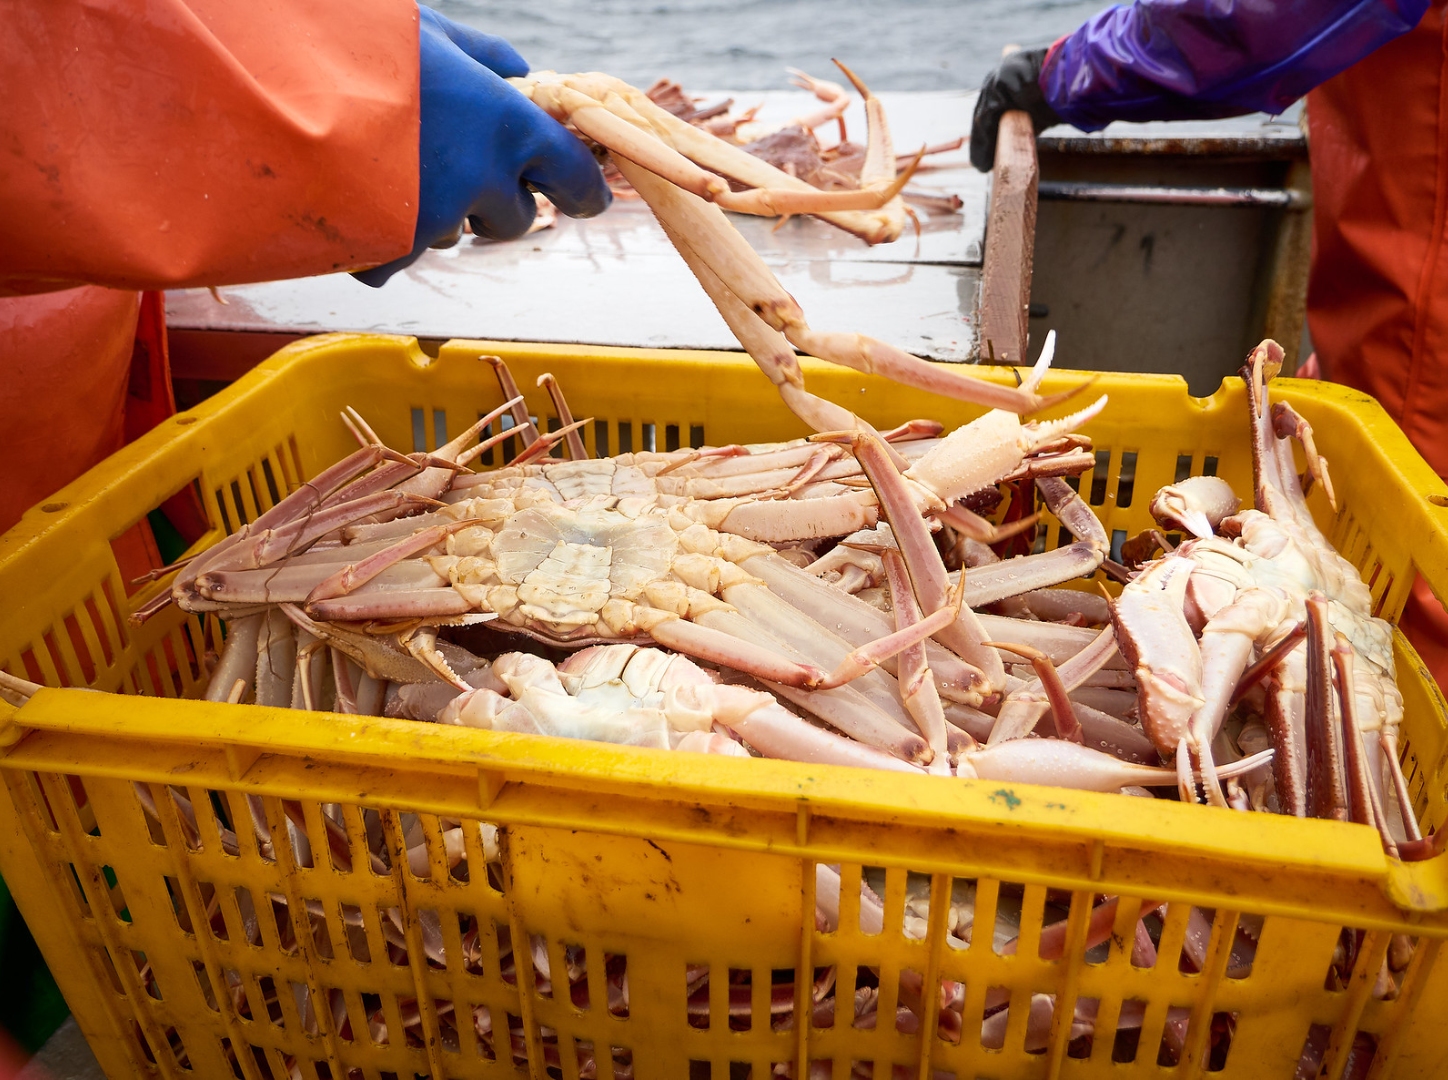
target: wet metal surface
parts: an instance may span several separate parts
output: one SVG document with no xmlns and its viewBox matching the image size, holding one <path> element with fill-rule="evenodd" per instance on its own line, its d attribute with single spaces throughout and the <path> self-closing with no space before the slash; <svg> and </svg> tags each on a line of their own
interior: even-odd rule
<svg viewBox="0 0 1448 1080">
<path fill-rule="evenodd" d="M 738 348 L 737 344 L 648 211 L 638 200 L 619 200 L 600 218 L 579 223 L 560 216 L 557 226 L 509 243 L 489 243 L 467 236 L 455 248 L 432 252 L 377 291 L 341 275 L 222 288 L 223 306 L 204 289 L 168 293 L 168 323 L 177 329 L 311 332 L 341 330 L 405 333 L 434 339 L 459 336 L 658 347 Z M 971 360 L 975 351 L 974 313 L 983 240 L 987 179 L 969 167 L 965 149 L 930 158 L 933 167 L 911 180 L 911 191 L 961 197 L 959 213 L 922 214 L 920 235 L 909 226 L 896 243 L 869 248 L 854 237 L 816 219 L 794 218 L 775 231 L 773 220 L 730 216 L 818 328 L 869 333 L 924 356 L 950 360 Z M 881 93 L 900 154 L 968 134 L 973 94 L 962 92 Z M 813 97 L 802 93 L 739 92 L 706 95 L 706 104 L 732 95 L 736 111 L 761 103 L 760 121 L 784 123 L 819 106 Z M 863 111 L 858 102 L 846 119 L 851 140 L 864 140 Z M 820 132 L 827 145 L 837 137 L 833 124 Z"/>
<path fill-rule="evenodd" d="M 1109 184 L 1065 181 L 1044 181 L 1039 184 L 1038 195 L 1041 200 L 1097 202 L 1113 202 L 1211 206 L 1263 206 L 1293 209 L 1304 209 L 1311 202 L 1301 193 L 1273 188 L 1177 187 L 1158 185 Z"/>
<path fill-rule="evenodd" d="M 1158 124 L 1115 124 L 1090 136 L 1060 125 L 1041 135 L 1042 184 L 1263 190 L 1268 196 L 1245 208 L 1046 201 L 1038 227 L 1031 335 L 1036 343 L 1052 325 L 1062 331 L 1061 365 L 1184 372 L 1208 390 L 1215 380 L 1215 357 L 1233 356 L 1253 328 L 1254 270 L 1271 226 L 1263 219 L 1290 162 L 1306 154 L 1294 110 L 1282 117 Z M 172 291 L 167 297 L 169 325 L 200 342 L 211 331 L 245 331 L 233 338 L 340 330 L 653 347 L 738 348 L 733 338 L 641 202 L 619 200 L 604 216 L 584 223 L 561 218 L 556 226 L 515 242 L 494 245 L 468 237 L 452 249 L 432 252 L 377 291 L 341 275 L 222 288 L 222 306 L 205 290 Z M 987 202 L 987 178 L 971 169 L 964 149 L 933 157 L 909 189 L 963 200 L 959 213 L 921 214 L 921 231 L 874 249 L 822 221 L 797 217 L 776 231 L 772 220 L 731 217 L 819 329 L 865 332 L 929 358 L 964 362 L 977 356 L 975 317 Z M 968 134 L 974 92 L 882 92 L 899 155 Z M 759 104 L 759 121 L 785 123 L 819 105 L 804 92 L 702 93 L 705 106 L 733 96 L 736 112 Z M 853 141 L 865 138 L 859 102 L 845 118 Z M 828 145 L 837 137 L 829 127 L 820 133 Z M 195 351 L 216 353 L 214 342 Z"/>
<path fill-rule="evenodd" d="M 1302 106 L 1298 103 L 1276 118 L 1260 114 L 1226 119 L 1138 123 L 1113 122 L 1101 131 L 1087 134 L 1063 124 L 1045 130 L 1039 136 L 1038 147 L 1041 154 L 1100 154 L 1233 156 L 1268 159 L 1305 158 L 1307 154 L 1306 140 L 1298 126 Z"/>
</svg>

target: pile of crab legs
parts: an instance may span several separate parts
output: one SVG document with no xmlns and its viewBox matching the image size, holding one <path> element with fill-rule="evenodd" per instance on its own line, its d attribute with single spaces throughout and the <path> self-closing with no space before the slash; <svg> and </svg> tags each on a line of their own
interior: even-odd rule
<svg viewBox="0 0 1448 1080">
<path fill-rule="evenodd" d="M 765 447 L 712 448 L 588 461 L 560 388 L 545 376 L 565 427 L 547 436 L 532 430 L 505 365 L 490 357 L 508 399 L 480 428 L 512 410 L 514 427 L 468 448 L 476 430 L 427 456 L 388 451 L 359 417 L 348 417 L 364 445 L 347 469 L 294 494 L 239 552 L 187 565 L 172 592 L 187 608 L 228 614 L 233 629 L 212 681 L 214 696 L 244 694 L 247 667 L 257 673 L 255 701 L 387 712 L 419 719 L 743 755 L 741 742 L 777 756 L 1114 790 L 1162 782 L 1191 792 L 1225 779 L 1232 799 L 1234 778 L 1258 776 L 1257 808 L 1288 805 L 1261 782 L 1271 751 L 1218 766 L 1189 744 L 1158 704 L 1165 687 L 1189 694 L 1193 685 L 1151 651 L 1171 639 L 1154 621 L 1170 615 L 1187 625 L 1186 607 L 1160 603 L 1163 564 L 1190 576 L 1191 541 L 1135 574 L 1117 603 L 1044 586 L 1091 572 L 1104 558 L 1105 539 L 1089 510 L 1059 476 L 1095 461 L 1087 443 L 1055 426 L 1023 424 L 1011 413 L 991 413 L 943 439 L 938 425 L 915 422 L 879 437 L 855 434 Z M 1033 480 L 1057 515 L 1085 538 L 1050 553 L 1002 562 L 974 534 L 999 540 L 1000 532 L 957 502 L 990 486 L 955 471 L 993 456 L 996 479 Z M 1164 529 L 1256 535 L 1222 482 L 1199 477 L 1160 491 L 1152 503 Z M 487 662 L 435 634 L 441 624 L 500 621 L 553 645 L 588 644 L 558 665 L 522 651 Z M 760 672 L 722 640 L 668 622 L 720 627 L 762 610 L 737 639 L 758 642 L 816 614 L 844 636 L 830 656 L 809 650 L 831 634 L 818 622 L 793 636 L 793 659 Z M 868 707 L 891 699 L 876 692 L 850 708 L 821 702 L 894 661 L 895 731 L 872 747 Z M 981 649 L 1001 661 L 1001 687 L 932 637 L 955 630 L 967 611 L 980 625 Z M 1237 672 L 1237 697 L 1264 680 L 1291 710 L 1285 675 L 1273 671 L 1291 653 L 1265 633 L 1259 663 Z M 710 672 L 684 657 L 626 642 L 596 644 L 609 604 L 628 601 L 610 613 L 614 630 L 630 628 L 734 673 Z M 910 562 L 932 564 L 953 597 L 924 621 Z M 527 444 L 511 465 L 479 475 L 459 470 L 507 436 Z M 953 503 L 954 543 L 937 544 L 924 529 L 930 498 Z M 1317 475 L 1327 477 L 1302 420 L 1280 408 L 1267 450 L 1282 446 L 1276 428 L 1302 437 Z M 587 550 L 606 546 L 613 564 L 593 603 L 579 601 L 590 585 Z M 435 602 L 448 586 L 470 600 L 457 615 L 420 615 L 408 605 Z M 1265 413 L 1266 345 L 1249 364 L 1254 416 Z M 803 721 L 757 684 L 761 683 L 864 745 Z M 710 580 L 713 599 L 670 597 L 664 577 L 675 585 Z M 1027 684 L 1001 655 L 1026 655 L 1040 676 Z M 961 597 L 1027 615 L 1019 621 L 958 605 Z M 965 567 L 953 583 L 938 550 L 952 546 Z M 1118 705 L 1133 698 L 1137 726 L 1093 705 Z M 1239 564 L 1283 555 L 1260 544 L 1235 555 Z M 1027 739 L 1050 713 L 1063 740 Z M 1105 897 L 1095 918 L 1110 932 L 1116 900 Z M 1262 567 L 1240 591 L 1277 587 Z M 818 556 L 818 539 L 853 528 L 844 541 Z M 1049 1028 L 1049 995 L 1041 995 L 1032 1020 Z M 1006 1023 L 989 1002 L 982 1037 Z M 959 1022 L 960 1001 L 947 1000 L 940 1023 Z M 1088 733 L 1128 761 L 1083 746 Z M 544 456 L 558 442 L 569 448 L 570 462 Z M 1175 769 L 1144 764 L 1176 750 Z M 1297 645 L 1307 632 L 1288 625 L 1281 638 Z M 890 449 L 908 461 L 906 472 L 891 471 Z M 1128 642 L 1131 669 L 1116 654 L 1117 639 Z M 428 489 L 395 490 L 430 473 Z M 944 719 L 943 756 L 932 719 Z M 1214 656 L 1205 627 L 1199 654 Z M 772 590 L 790 607 L 758 598 Z M 833 1008 L 827 986 L 817 1007 Z M 1391 993 L 1388 964 L 1378 980 Z M 1108 624 L 1100 633 L 1072 623 Z"/>
<path fill-rule="evenodd" d="M 1133 574 L 1117 602 L 1049 587 L 1095 572 L 1108 553 L 1105 532 L 1065 479 L 1091 467 L 1090 442 L 1072 431 L 1105 406 L 1104 398 L 1059 422 L 1022 422 L 1019 415 L 1060 403 L 1036 393 L 1051 351 L 1018 387 L 1003 387 L 927 363 L 868 337 L 816 331 L 719 209 L 766 214 L 814 213 L 874 243 L 898 237 L 904 214 L 883 112 L 861 83 L 872 134 L 860 190 L 822 193 L 676 119 L 635 90 L 605 76 L 534 76 L 519 84 L 537 103 L 602 147 L 649 205 L 742 344 L 799 416 L 822 435 L 796 444 L 715 448 L 587 462 L 574 424 L 541 436 L 497 363 L 524 452 L 505 469 L 474 475 L 466 468 L 489 444 L 468 445 L 495 415 L 431 454 L 399 455 L 351 416 L 364 447 L 186 566 L 161 600 L 229 620 L 210 697 L 385 712 L 447 722 L 598 737 L 600 716 L 631 715 L 610 737 L 652 745 L 789 758 L 1110 790 L 1174 784 L 1184 798 L 1369 821 L 1404 858 L 1436 849 L 1418 836 L 1393 750 L 1400 711 L 1383 625 L 1369 616 L 1366 589 L 1310 523 L 1284 436 L 1302 439 L 1312 475 L 1326 479 L 1302 419 L 1264 400 L 1275 348 L 1264 342 L 1249 364 L 1258 510 L 1234 515 L 1210 484 L 1185 485 L 1155 501 L 1185 514 L 1161 522 L 1199 535 Z M 794 348 L 993 410 L 944 438 L 938 425 L 917 422 L 886 433 L 805 390 Z M 1076 542 L 1003 563 L 990 548 L 1009 533 L 973 512 L 999 482 L 1034 487 Z M 481 660 L 446 638 L 482 622 L 564 648 L 588 646 L 557 665 L 523 652 Z M 1245 694 L 1247 708 L 1264 697 L 1274 748 L 1243 755 L 1222 740 L 1221 718 Z M 563 441 L 574 461 L 546 458 Z"/>
</svg>

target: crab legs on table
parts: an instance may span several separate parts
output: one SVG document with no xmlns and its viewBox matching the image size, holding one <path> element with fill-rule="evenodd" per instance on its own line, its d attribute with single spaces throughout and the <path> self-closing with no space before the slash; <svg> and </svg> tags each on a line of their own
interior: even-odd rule
<svg viewBox="0 0 1448 1080">
<path fill-rule="evenodd" d="M 779 389 L 789 407 L 816 430 L 863 427 L 848 411 L 806 392 L 795 348 L 826 360 L 943 395 L 1020 413 L 1040 410 L 1053 402 L 1030 389 L 1002 386 L 918 358 L 878 340 L 858 334 L 814 330 L 801 309 L 724 215 L 724 209 L 771 216 L 813 212 L 872 243 L 894 241 L 903 225 L 904 209 L 898 193 L 911 172 L 897 178 L 885 115 L 877 99 L 846 69 L 865 99 L 870 135 L 860 190 L 823 192 L 670 114 L 633 87 L 605 75 L 537 73 L 512 82 L 537 105 L 609 151 L 614 164 L 647 203 L 741 343 Z M 746 184 L 751 190 L 736 193 L 724 177 Z"/>
</svg>

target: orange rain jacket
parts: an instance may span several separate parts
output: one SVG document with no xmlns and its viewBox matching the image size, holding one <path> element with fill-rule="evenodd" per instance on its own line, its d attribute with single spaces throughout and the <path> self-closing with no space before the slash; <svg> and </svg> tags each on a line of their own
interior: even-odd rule
<svg viewBox="0 0 1448 1080">
<path fill-rule="evenodd" d="M 1308 305 L 1311 336 L 1325 376 L 1367 392 L 1380 401 L 1439 475 L 1448 478 L 1448 16 L 1448 0 L 1436 0 L 1416 29 L 1391 42 L 1309 94 L 1307 109 L 1314 190 L 1314 253 Z M 1448 613 L 1420 580 L 1401 625 L 1434 671 L 1440 686 L 1448 688 Z"/>
<path fill-rule="evenodd" d="M 7 465 L 0 473 L 0 532 L 9 527 L 29 505 L 64 485 L 119 446 L 139 306 L 136 290 L 268 280 L 377 265 L 410 251 L 417 217 L 419 112 L 417 8 L 411 0 L 49 0 L 7 6 L 0 59 L 0 298 L 0 324 L 0 443 Z"/>
</svg>

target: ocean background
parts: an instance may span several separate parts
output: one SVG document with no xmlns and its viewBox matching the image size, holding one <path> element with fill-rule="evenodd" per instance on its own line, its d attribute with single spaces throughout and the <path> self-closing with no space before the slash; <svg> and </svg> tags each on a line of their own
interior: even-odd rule
<svg viewBox="0 0 1448 1080">
<path fill-rule="evenodd" d="M 1046 46 L 1107 5 L 1099 0 L 696 0 L 550 0 L 527 4 L 472 0 L 429 0 L 430 5 L 449 17 L 508 39 L 535 69 L 566 71 L 600 70 L 645 88 L 659 77 L 672 78 L 691 90 L 759 90 L 788 88 L 787 67 L 796 67 L 823 78 L 840 78 L 830 59 L 838 56 L 875 90 L 938 90 L 975 88 L 999 60 L 1003 45 Z"/>
</svg>

